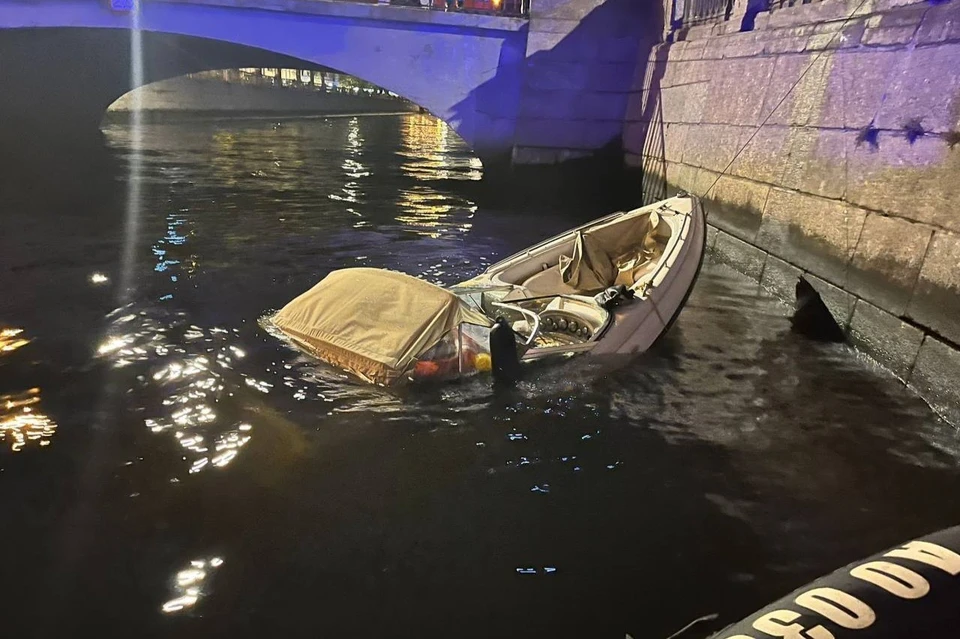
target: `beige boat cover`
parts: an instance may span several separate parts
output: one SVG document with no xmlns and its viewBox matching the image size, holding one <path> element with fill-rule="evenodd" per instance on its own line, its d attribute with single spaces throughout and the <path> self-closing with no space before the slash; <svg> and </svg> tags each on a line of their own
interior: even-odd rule
<svg viewBox="0 0 960 639">
<path fill-rule="evenodd" d="M 653 260 L 658 259 L 663 250 L 665 239 L 657 232 L 661 217 L 654 211 L 631 216 L 623 216 L 600 225 L 577 232 L 572 256 L 561 256 L 559 264 L 562 281 L 578 291 L 587 292 L 600 290 L 621 283 L 631 286 L 634 280 L 632 272 Z"/>
<path fill-rule="evenodd" d="M 290 302 L 272 318 L 273 325 L 325 361 L 350 371 L 370 382 L 389 385 L 401 378 L 423 353 L 437 343 L 447 332 L 463 323 L 492 326 L 490 319 L 465 305 L 456 295 L 438 286 L 402 273 L 370 268 L 352 268 L 332 272 L 312 288 Z"/>
</svg>

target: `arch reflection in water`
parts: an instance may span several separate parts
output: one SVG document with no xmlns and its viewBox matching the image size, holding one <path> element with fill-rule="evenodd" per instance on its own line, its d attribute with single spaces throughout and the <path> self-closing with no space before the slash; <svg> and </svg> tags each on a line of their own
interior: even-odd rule
<svg viewBox="0 0 960 639">
<path fill-rule="evenodd" d="M 479 180 L 482 176 L 482 165 L 479 160 L 459 137 L 445 122 L 429 115 L 421 114 L 403 118 L 401 132 L 403 147 L 399 154 L 406 159 L 401 168 L 404 173 L 417 179 L 458 179 Z"/>
<path fill-rule="evenodd" d="M 417 234 L 435 239 L 443 236 L 445 231 L 467 233 L 472 227 L 472 218 L 478 207 L 472 205 L 467 207 L 457 206 L 458 202 L 452 201 L 450 197 L 427 187 L 415 187 L 400 191 L 397 204 L 402 212 L 395 219 L 407 226 Z"/>
<path fill-rule="evenodd" d="M 401 128 L 402 149 L 399 153 L 404 159 L 401 169 L 402 173 L 418 182 L 453 179 L 462 180 L 479 180 L 482 175 L 482 166 L 479 161 L 446 123 L 432 116 L 421 114 L 403 118 Z M 477 207 L 446 195 L 425 184 L 416 184 L 399 190 L 397 203 L 400 213 L 395 219 L 419 235 L 433 239 L 443 237 L 444 231 L 467 232 L 473 227 L 471 220 Z"/>
<path fill-rule="evenodd" d="M 364 138 L 360 131 L 360 123 L 358 117 L 351 117 L 348 122 L 346 140 L 344 146 L 345 156 L 341 166 L 346 178 L 339 194 L 335 193 L 329 194 L 330 199 L 346 202 L 352 204 L 358 204 L 362 202 L 364 196 L 357 179 L 369 176 L 369 172 L 360 160 L 363 154 Z M 347 210 L 357 216 L 361 215 L 351 208 Z"/>
<path fill-rule="evenodd" d="M 212 572 L 223 564 L 223 559 L 219 557 L 214 557 L 207 559 L 200 558 L 190 561 L 189 565 L 178 571 L 172 579 L 172 597 L 161 606 L 163 613 L 171 614 L 180 612 L 191 608 L 197 604 L 201 597 L 207 593 L 204 584 L 209 578 Z"/>
</svg>

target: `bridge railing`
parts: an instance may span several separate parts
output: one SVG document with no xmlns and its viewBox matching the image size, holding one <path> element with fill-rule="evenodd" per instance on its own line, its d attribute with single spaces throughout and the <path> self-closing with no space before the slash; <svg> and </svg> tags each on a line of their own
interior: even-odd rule
<svg viewBox="0 0 960 639">
<path fill-rule="evenodd" d="M 706 24 L 719 24 L 729 20 L 733 17 L 754 16 L 760 12 L 782 10 L 787 8 L 820 2 L 821 0 L 672 0 L 671 19 L 671 29 L 677 29 Z"/>
<path fill-rule="evenodd" d="M 769 9 L 772 11 L 805 4 L 810 4 L 815 0 L 770 0 L 769 5 Z"/>
<path fill-rule="evenodd" d="M 377 3 L 398 6 L 420 7 L 433 10 L 492 15 L 500 15 L 510 17 L 525 17 L 529 11 L 529 0 L 369 0 Z"/>
<path fill-rule="evenodd" d="M 713 22 L 721 22 L 730 18 L 733 7 L 733 0 L 674 0 L 672 21 L 674 25 L 691 26 Z"/>
</svg>

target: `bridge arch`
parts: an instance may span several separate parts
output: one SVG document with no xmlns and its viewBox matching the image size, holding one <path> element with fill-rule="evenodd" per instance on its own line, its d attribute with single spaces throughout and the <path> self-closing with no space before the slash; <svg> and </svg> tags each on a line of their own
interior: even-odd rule
<svg viewBox="0 0 960 639">
<path fill-rule="evenodd" d="M 161 112 L 166 114 L 187 113 L 294 116 L 298 114 L 313 116 L 320 113 L 332 115 L 416 112 L 417 106 L 382 88 L 327 68 L 310 68 L 299 62 L 298 66 L 213 69 L 144 83 L 122 95 L 109 105 L 105 115 L 108 121 L 126 117 L 141 107 L 149 118 Z"/>
<path fill-rule="evenodd" d="M 267 0 L 193 0 L 189 2 L 141 0 L 138 13 L 111 11 L 107 3 L 88 0 L 41 0 L 28 5 L 0 3 L 0 53 L 21 57 L 23 63 L 4 66 L 18 77 L 0 79 L 19 96 L 4 105 L 6 121 L 46 114 L 49 120 L 63 122 L 66 113 L 98 121 L 109 104 L 137 85 L 129 73 L 131 30 L 142 32 L 144 72 L 141 84 L 198 71 L 230 67 L 288 67 L 333 69 L 371 82 L 419 104 L 450 125 L 483 160 L 508 154 L 512 148 L 526 43 L 525 22 L 517 19 L 486 16 L 454 16 L 420 9 L 319 1 L 278 3 Z M 31 69 L 62 80 L 59 84 L 26 77 Z M 61 38 L 68 38 L 67 46 L 54 44 Z"/>
</svg>

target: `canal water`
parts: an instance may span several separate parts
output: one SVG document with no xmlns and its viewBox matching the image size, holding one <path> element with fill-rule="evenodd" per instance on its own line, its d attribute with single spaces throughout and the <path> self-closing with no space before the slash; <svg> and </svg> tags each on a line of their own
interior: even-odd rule
<svg viewBox="0 0 960 639">
<path fill-rule="evenodd" d="M 105 128 L 107 152 L 59 159 L 46 174 L 6 180 L 1 194 L 0 273 L 0 527 L 4 637 L 68 636 L 233 637 L 666 637 L 700 615 L 720 614 L 701 637 L 826 572 L 892 544 L 960 521 L 960 439 L 898 381 L 845 346 L 811 344 L 789 333 L 789 310 L 742 276 L 707 259 L 695 291 L 671 333 L 656 350 L 613 372 L 570 366 L 546 370 L 511 391 L 493 390 L 487 380 L 393 393 L 354 383 L 286 347 L 259 329 L 257 319 L 308 288 L 332 269 L 359 265 L 399 269 L 442 284 L 465 279 L 502 256 L 605 211 L 527 207 L 523 210 L 487 210 L 466 198 L 482 169 L 446 126 L 423 115 L 283 121 L 216 121 Z"/>
</svg>

